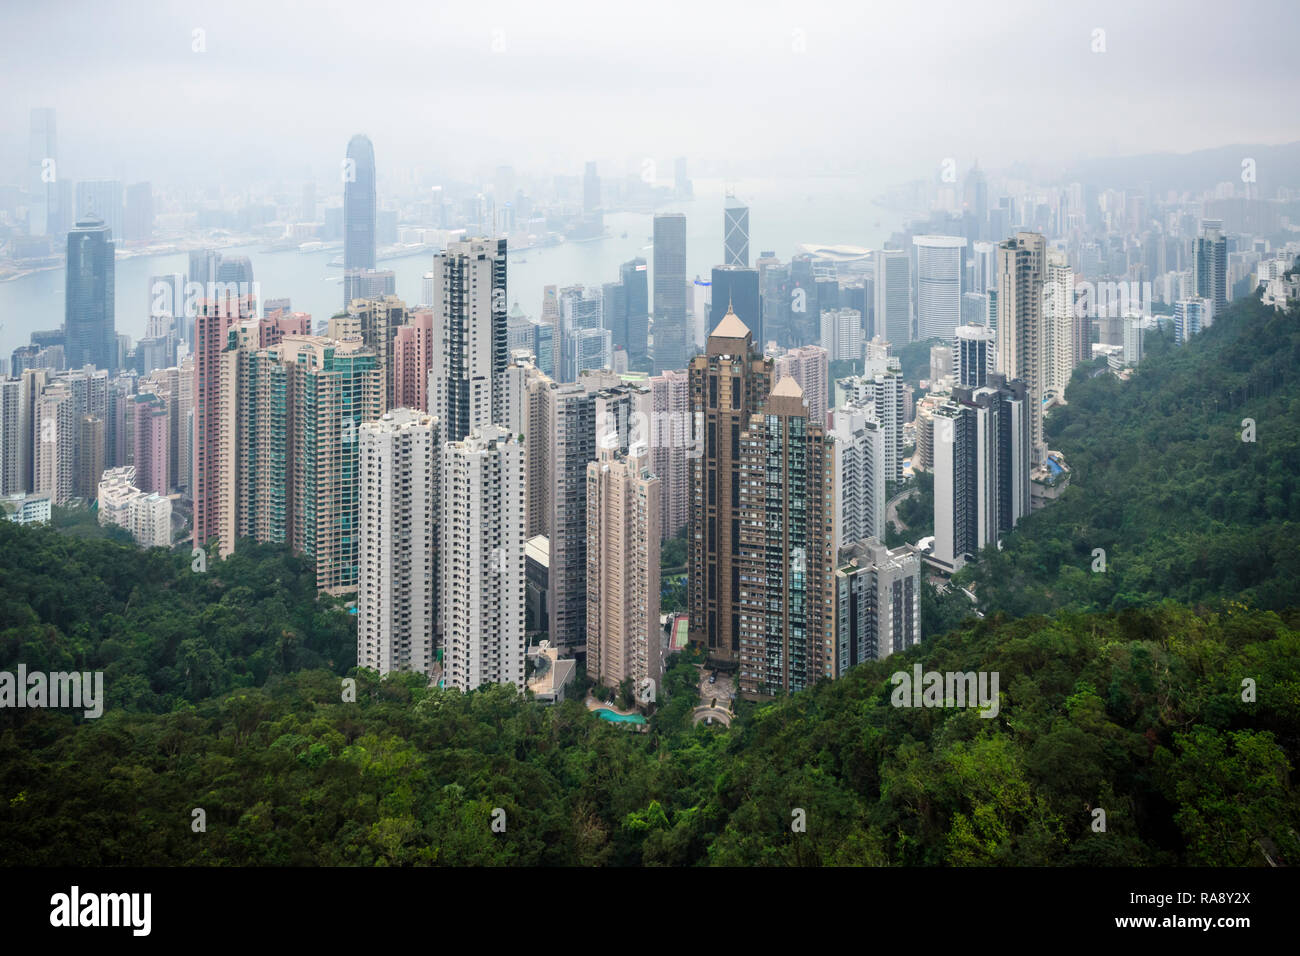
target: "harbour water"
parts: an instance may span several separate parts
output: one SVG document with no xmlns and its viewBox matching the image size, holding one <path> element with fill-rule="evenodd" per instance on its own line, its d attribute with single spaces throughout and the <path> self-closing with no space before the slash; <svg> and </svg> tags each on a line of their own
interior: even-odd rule
<svg viewBox="0 0 1300 956">
<path fill-rule="evenodd" d="M 725 184 L 750 206 L 750 264 L 766 249 L 787 260 L 801 243 L 844 244 L 878 248 L 907 216 L 903 212 L 875 205 L 884 188 L 865 179 L 820 178 L 791 180 L 746 180 Z M 508 301 L 532 317 L 540 314 L 543 286 L 616 282 L 620 264 L 637 256 L 644 257 L 653 269 L 651 213 L 614 213 L 605 215 L 606 238 L 511 253 L 508 268 Z M 295 250 L 266 252 L 264 244 L 224 250 L 226 255 L 249 255 L 262 298 L 289 298 L 295 310 L 310 312 L 315 321 L 327 318 L 342 309 L 342 270 L 328 264 L 338 250 L 302 253 Z M 64 271 L 59 268 L 0 283 L 0 356 L 29 341 L 31 331 L 57 328 L 64 320 Z M 709 278 L 711 268 L 722 260 L 724 183 L 720 180 L 695 180 L 692 200 L 663 204 L 656 212 L 683 212 L 687 217 L 687 277 Z M 150 303 L 149 287 L 151 276 L 188 270 L 188 255 L 180 254 L 118 259 L 115 280 L 116 329 L 136 339 L 144 336 Z M 420 302 L 422 276 L 430 269 L 431 256 L 424 254 L 379 262 L 379 268 L 395 271 L 397 294 L 411 304 Z"/>
</svg>

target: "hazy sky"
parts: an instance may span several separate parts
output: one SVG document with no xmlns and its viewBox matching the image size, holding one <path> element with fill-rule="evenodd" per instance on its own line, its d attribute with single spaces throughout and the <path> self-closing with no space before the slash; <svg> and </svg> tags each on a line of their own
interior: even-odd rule
<svg viewBox="0 0 1300 956">
<path fill-rule="evenodd" d="M 1300 75 L 1294 44 L 1300 17 L 1297 0 L 1253 2 L 841 2 L 557 2 L 553 0 L 299 3 L 239 0 L 161 3 L 0 0 L 0 156 L 11 182 L 21 173 L 31 106 L 55 106 L 65 175 L 196 182 L 331 175 L 352 133 L 365 131 L 375 143 L 382 176 L 417 165 L 442 175 L 468 176 L 510 163 L 522 174 L 581 169 L 583 159 L 601 159 L 603 172 L 617 174 L 651 157 L 668 177 L 673 155 L 688 155 L 694 168 L 739 176 L 868 168 L 899 179 L 922 175 L 949 157 L 993 166 L 1020 161 L 1050 165 L 1085 156 L 1192 150 L 1242 142 L 1282 143 L 1300 139 L 1300 118 L 1292 106 Z M 1092 51 L 1102 29 L 1105 52 Z"/>
</svg>

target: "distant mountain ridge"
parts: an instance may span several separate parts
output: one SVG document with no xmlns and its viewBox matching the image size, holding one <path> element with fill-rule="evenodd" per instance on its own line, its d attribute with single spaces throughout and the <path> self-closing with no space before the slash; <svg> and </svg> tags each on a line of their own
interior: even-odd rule
<svg viewBox="0 0 1300 956">
<path fill-rule="evenodd" d="M 1261 198 L 1270 198 L 1278 186 L 1300 187 L 1300 141 L 1279 145 L 1235 144 L 1182 154 L 1164 153 L 1082 160 L 1065 175 L 1063 182 L 1078 182 L 1113 188 L 1139 188 L 1149 181 L 1158 190 L 1174 189 L 1180 191 L 1209 189 L 1222 182 L 1242 183 L 1243 161 L 1254 159 L 1254 171 Z"/>
</svg>

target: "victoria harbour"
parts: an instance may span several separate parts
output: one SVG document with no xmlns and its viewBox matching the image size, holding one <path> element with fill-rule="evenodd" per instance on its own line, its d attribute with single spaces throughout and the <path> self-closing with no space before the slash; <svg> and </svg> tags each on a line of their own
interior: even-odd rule
<svg viewBox="0 0 1300 956">
<path fill-rule="evenodd" d="M 687 216 L 688 277 L 698 276 L 707 281 L 722 234 L 722 204 L 728 190 L 751 202 L 764 202 L 762 215 L 753 217 L 751 243 L 755 255 L 765 249 L 787 257 L 802 243 L 879 247 L 901 223 L 904 213 L 875 204 L 884 184 L 859 179 L 826 177 L 795 180 L 696 180 L 693 200 L 667 203 L 655 213 L 682 212 Z M 617 279 L 620 264 L 636 257 L 645 258 L 652 272 L 652 213 L 607 214 L 605 237 L 511 251 L 508 266 L 508 301 L 530 315 L 538 315 L 545 285 L 595 285 Z M 309 312 L 317 323 L 342 310 L 342 269 L 328 264 L 339 255 L 337 250 L 268 252 L 264 243 L 223 248 L 223 255 L 250 257 L 262 298 L 290 298 L 294 310 Z M 33 331 L 58 328 L 64 321 L 64 270 L 57 267 L 0 283 L 0 355 L 26 343 Z M 138 338 L 144 336 L 149 312 L 151 276 L 187 272 L 189 256 L 185 253 L 119 258 L 116 272 L 115 305 L 117 331 Z M 381 261 L 378 266 L 395 272 L 396 294 L 411 305 L 420 302 L 422 276 L 431 268 L 429 253 Z"/>
</svg>

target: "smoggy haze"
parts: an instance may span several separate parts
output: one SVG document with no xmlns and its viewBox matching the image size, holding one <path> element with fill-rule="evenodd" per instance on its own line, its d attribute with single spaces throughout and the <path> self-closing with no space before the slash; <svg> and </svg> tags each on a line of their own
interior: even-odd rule
<svg viewBox="0 0 1300 956">
<path fill-rule="evenodd" d="M 1098 3 L 1082 7 L 1037 3 L 832 4 L 828 3 L 370 3 L 364 17 L 342 7 L 225 0 L 218 2 L 102 4 L 58 1 L 7 10 L 0 45 L 0 168 L 8 181 L 20 180 L 31 107 L 54 106 L 69 175 L 197 183 L 330 174 L 349 135 L 363 129 L 374 140 L 386 176 L 416 169 L 469 177 L 502 162 L 521 169 L 576 170 L 585 159 L 623 163 L 688 154 L 697 170 L 737 176 L 872 169 L 902 178 L 951 156 L 989 166 L 1019 162 L 1061 164 L 1086 156 L 1188 151 L 1234 143 L 1277 143 L 1300 139 L 1300 120 L 1291 110 L 1262 108 L 1300 80 L 1291 43 L 1300 17 L 1294 3 Z M 1094 52 L 1096 29 L 1104 30 L 1104 52 Z"/>
</svg>

